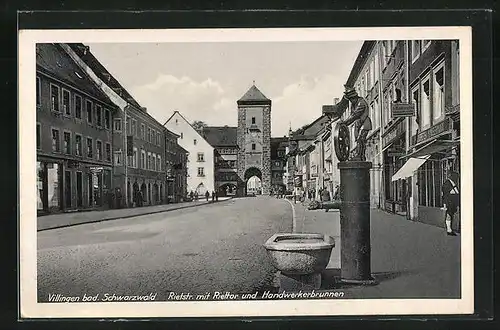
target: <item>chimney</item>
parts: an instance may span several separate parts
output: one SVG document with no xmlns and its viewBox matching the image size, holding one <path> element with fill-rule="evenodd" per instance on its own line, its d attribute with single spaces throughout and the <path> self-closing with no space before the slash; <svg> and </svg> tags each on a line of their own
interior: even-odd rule
<svg viewBox="0 0 500 330">
<path fill-rule="evenodd" d="M 147 113 L 147 107 L 141 107 L 141 110 L 146 113 Z"/>
</svg>

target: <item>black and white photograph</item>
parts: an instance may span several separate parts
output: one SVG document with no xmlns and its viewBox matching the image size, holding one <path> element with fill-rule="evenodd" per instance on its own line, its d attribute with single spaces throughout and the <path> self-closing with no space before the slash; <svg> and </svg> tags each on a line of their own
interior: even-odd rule
<svg viewBox="0 0 500 330">
<path fill-rule="evenodd" d="M 28 318 L 103 317 L 194 317 L 324 315 L 469 314 L 473 311 L 472 118 L 472 74 L 471 29 L 466 27 L 444 27 L 378 28 L 187 29 L 171 30 L 19 30 L 20 230 L 21 315 Z"/>
</svg>

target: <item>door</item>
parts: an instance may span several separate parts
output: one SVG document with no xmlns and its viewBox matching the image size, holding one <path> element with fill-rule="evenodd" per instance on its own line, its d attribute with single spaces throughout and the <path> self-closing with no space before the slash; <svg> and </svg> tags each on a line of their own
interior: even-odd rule
<svg viewBox="0 0 500 330">
<path fill-rule="evenodd" d="M 88 191 L 88 205 L 89 207 L 93 207 L 94 205 L 94 200 L 93 196 L 94 192 L 93 185 L 93 174 L 91 173 L 89 173 L 87 183 L 88 181 L 88 188 L 87 193 Z"/>
<path fill-rule="evenodd" d="M 82 172 L 77 172 L 76 175 L 76 194 L 77 194 L 76 199 L 77 205 L 75 205 L 79 208 L 83 206 L 83 183 Z"/>
<path fill-rule="evenodd" d="M 68 210 L 69 209 L 72 207 L 72 191 L 71 172 L 69 171 L 65 171 L 64 177 L 65 193 L 65 206 Z"/>
</svg>

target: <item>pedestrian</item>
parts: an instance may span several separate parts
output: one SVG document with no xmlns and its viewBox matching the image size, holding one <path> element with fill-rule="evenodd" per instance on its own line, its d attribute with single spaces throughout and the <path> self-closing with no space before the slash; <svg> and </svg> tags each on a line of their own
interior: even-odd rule
<svg viewBox="0 0 500 330">
<path fill-rule="evenodd" d="M 194 193 L 194 197 L 196 201 L 198 201 L 199 195 L 198 196 L 198 191 L 195 191 Z"/>
<path fill-rule="evenodd" d="M 330 194 L 328 190 L 327 189 L 323 189 L 322 194 L 322 200 L 323 202 L 327 202 L 330 201 Z"/>
<path fill-rule="evenodd" d="M 208 189 L 205 194 L 206 199 L 207 203 L 209 201 L 210 193 L 209 194 Z"/>
<path fill-rule="evenodd" d="M 194 192 L 191 190 L 189 194 L 189 196 L 192 202 L 194 199 Z"/>
<path fill-rule="evenodd" d="M 339 195 L 339 186 L 338 183 L 335 187 L 335 191 L 334 193 L 333 200 L 338 200 L 340 198 Z"/>
<path fill-rule="evenodd" d="M 444 182 L 442 188 L 443 204 L 443 208 L 445 211 L 445 223 L 447 235 L 456 236 L 456 233 L 453 229 L 453 224 L 454 216 L 460 206 L 460 199 L 459 178 L 459 174 L 453 170 L 449 175 L 448 179 Z"/>
<path fill-rule="evenodd" d="M 212 199 L 212 202 L 216 201 L 215 200 L 215 191 L 212 191 L 212 197 L 211 195 Z"/>
<path fill-rule="evenodd" d="M 137 195 L 138 202 L 138 206 L 141 207 L 143 206 L 143 195 L 142 191 L 139 191 Z"/>
</svg>

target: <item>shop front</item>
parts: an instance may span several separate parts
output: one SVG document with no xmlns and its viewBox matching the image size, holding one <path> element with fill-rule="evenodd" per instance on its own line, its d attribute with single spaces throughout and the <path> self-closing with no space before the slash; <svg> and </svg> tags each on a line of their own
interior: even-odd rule
<svg viewBox="0 0 500 330">
<path fill-rule="evenodd" d="M 414 210 L 411 218 L 422 222 L 441 226 L 443 222 L 444 217 L 442 209 L 443 204 L 442 197 L 442 185 L 446 180 L 450 171 L 455 171 L 459 172 L 459 154 L 460 150 L 459 145 L 459 139 L 455 138 L 453 122 L 451 119 L 447 118 L 428 129 L 423 131 L 412 137 L 412 151 L 407 154 L 403 159 L 406 161 L 404 165 L 392 178 L 393 181 L 408 177 L 411 183 L 415 188 L 411 197 Z"/>
<path fill-rule="evenodd" d="M 74 211 L 106 207 L 110 207 L 107 198 L 111 185 L 111 167 L 94 166 L 77 161 L 69 160 L 54 159 L 49 157 L 38 157 L 37 164 L 37 210 L 39 214 L 55 213 L 65 211 Z"/>
<path fill-rule="evenodd" d="M 404 159 L 400 158 L 405 155 L 405 128 L 404 121 L 400 119 L 391 127 L 386 131 L 382 137 L 383 151 L 383 162 L 384 166 L 383 170 L 385 199 L 384 204 L 384 209 L 389 212 L 407 216 L 408 204 L 408 191 L 407 186 L 408 184 L 406 178 L 400 178 L 397 180 L 392 180 L 393 177 L 404 164 Z"/>
</svg>

